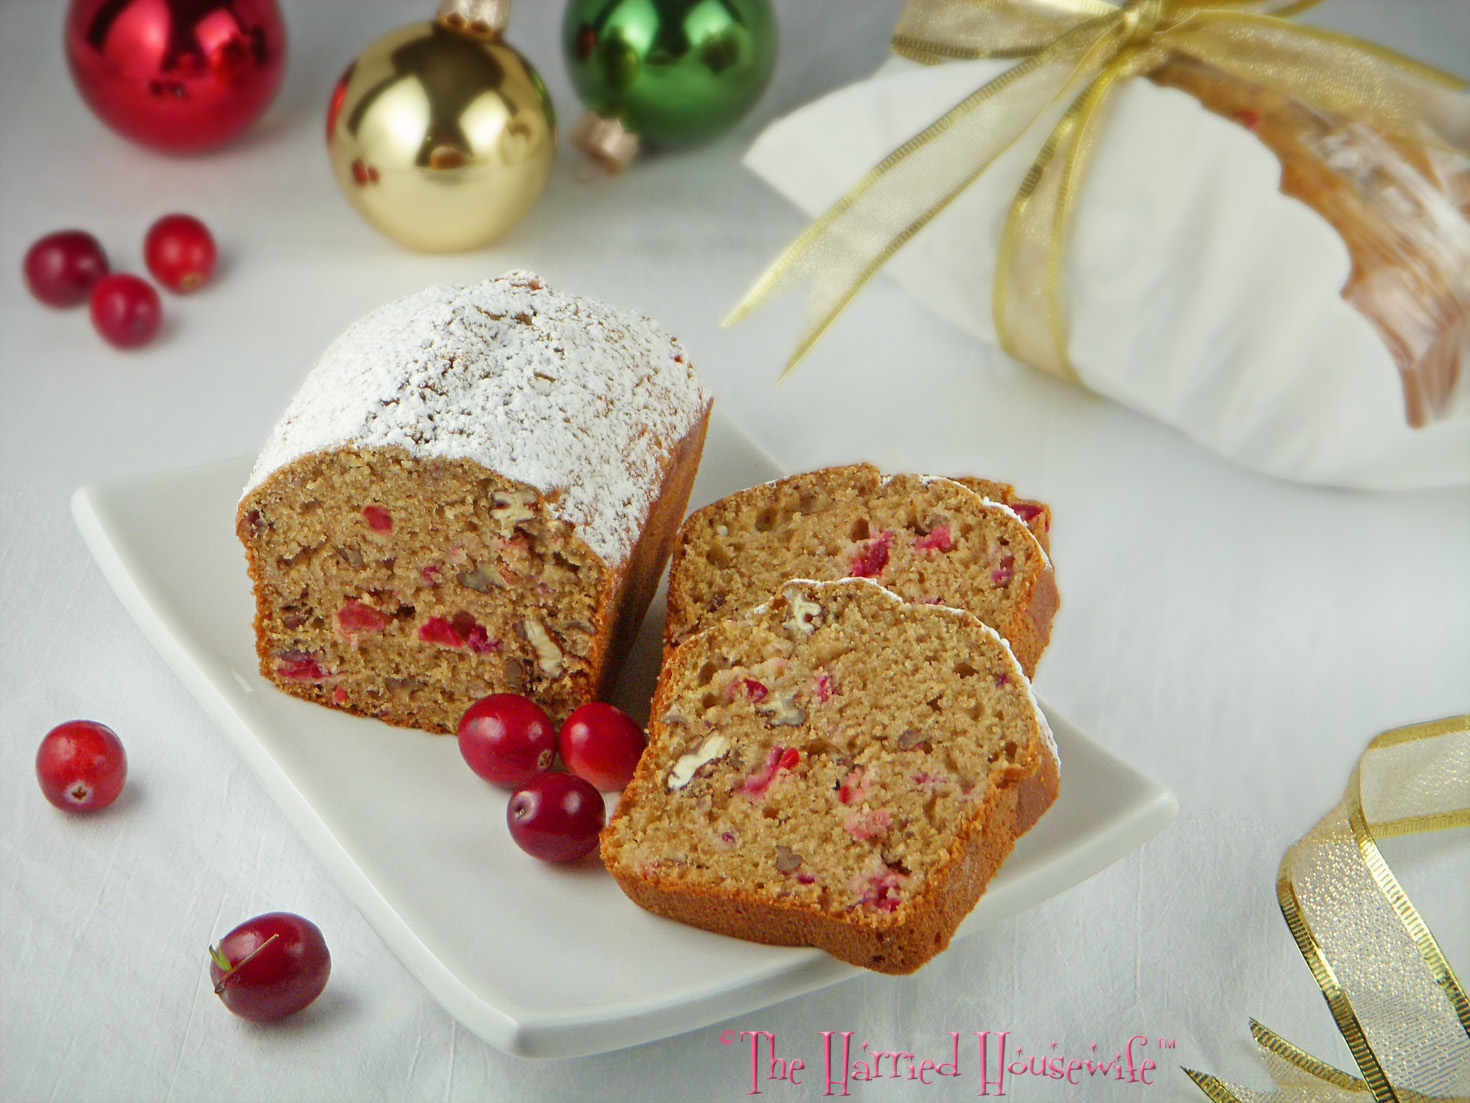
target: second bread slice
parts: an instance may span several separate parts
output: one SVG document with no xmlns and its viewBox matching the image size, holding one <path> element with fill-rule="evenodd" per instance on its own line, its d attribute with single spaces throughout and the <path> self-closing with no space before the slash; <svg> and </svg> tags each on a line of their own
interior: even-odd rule
<svg viewBox="0 0 1470 1103">
<path fill-rule="evenodd" d="M 1029 526 L 1012 505 L 989 500 L 959 481 L 935 477 L 883 474 L 869 464 L 857 464 L 791 476 L 738 492 L 691 514 L 680 530 L 671 565 L 665 639 L 666 653 L 688 636 L 721 620 L 735 618 L 768 599 L 788 579 L 836 580 L 846 577 L 869 577 L 909 602 L 950 605 L 970 612 L 1006 638 L 1029 679 L 1047 643 L 1059 599 L 1050 559 Z M 1044 523 L 1045 506 L 1020 502 Z M 974 487 L 1005 486 L 974 481 Z"/>
</svg>

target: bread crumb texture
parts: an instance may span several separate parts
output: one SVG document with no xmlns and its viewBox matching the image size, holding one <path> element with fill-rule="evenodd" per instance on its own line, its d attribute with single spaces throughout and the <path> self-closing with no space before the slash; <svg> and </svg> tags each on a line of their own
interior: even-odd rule
<svg viewBox="0 0 1470 1103">
<path fill-rule="evenodd" d="M 650 745 L 603 836 L 603 860 L 631 897 L 654 911 L 709 929 L 765 942 L 819 946 L 855 964 L 887 972 L 911 972 L 943 948 L 1015 841 L 1056 797 L 1058 774 L 1055 748 L 1023 672 L 1004 640 L 968 612 L 940 606 L 905 603 L 868 579 L 792 582 L 740 621 L 722 623 L 688 638 L 667 660 L 654 702 Z"/>
</svg>

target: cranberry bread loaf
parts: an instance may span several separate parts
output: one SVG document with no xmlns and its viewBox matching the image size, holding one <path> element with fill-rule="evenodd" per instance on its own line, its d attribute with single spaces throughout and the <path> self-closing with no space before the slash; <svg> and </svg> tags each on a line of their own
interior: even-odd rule
<svg viewBox="0 0 1470 1103">
<path fill-rule="evenodd" d="M 907 603 L 868 579 L 793 582 L 741 621 L 723 622 L 681 643 L 663 669 L 653 703 L 649 745 L 601 838 L 602 860 L 628 896 L 650 911 L 715 932 L 771 944 L 817 946 L 845 961 L 886 973 L 911 973 L 943 949 L 1019 836 L 1032 826 L 1058 795 L 1059 767 L 1054 743 L 1027 682 L 1005 641 L 972 615 L 953 608 Z"/>
<path fill-rule="evenodd" d="M 553 291 L 531 274 L 513 273 L 470 286 L 430 288 L 368 314 L 331 346 L 305 380 L 261 455 L 238 506 L 237 523 L 255 590 L 257 647 L 262 674 L 289 694 L 395 724 L 451 733 L 468 704 L 493 691 L 532 695 L 557 719 L 610 687 L 618 660 L 645 613 L 688 501 L 705 434 L 711 402 L 677 343 L 646 318 Z"/>
<path fill-rule="evenodd" d="M 1317 110 L 1284 93 L 1177 54 L 1147 75 L 1156 83 L 1186 90 L 1208 109 L 1249 129 L 1282 162 L 1280 192 L 1305 203 L 1333 227 L 1345 246 L 1353 267 L 1341 294 L 1376 330 L 1401 373 L 1407 423 L 1417 427 L 1470 410 L 1470 162 L 1463 154 L 1394 137 L 1365 124 Z"/>
<path fill-rule="evenodd" d="M 884 476 L 872 465 L 860 464 L 800 474 L 747 489 L 698 510 L 682 525 L 671 566 L 665 634 L 666 652 L 695 632 L 763 603 L 788 578 L 870 577 L 909 601 L 947 604 L 970 611 L 1005 637 L 1029 678 L 1048 640 L 1059 597 L 1046 551 L 1013 505 L 989 500 L 958 480 L 908 475 Z M 1043 505 L 1013 499 L 1045 533 L 1050 515 Z M 1004 494 L 1014 494 L 1007 485 L 974 480 L 972 486 Z"/>
</svg>

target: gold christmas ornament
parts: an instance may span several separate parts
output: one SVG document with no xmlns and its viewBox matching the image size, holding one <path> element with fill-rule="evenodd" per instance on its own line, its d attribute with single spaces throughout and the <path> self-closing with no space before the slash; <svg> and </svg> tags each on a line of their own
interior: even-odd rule
<svg viewBox="0 0 1470 1103">
<path fill-rule="evenodd" d="M 443 0 L 434 21 L 412 24 L 383 36 L 364 49 L 339 80 L 329 106 L 327 126 L 329 156 L 339 187 L 363 218 L 386 235 L 417 250 L 441 252 L 467 250 L 490 243 L 520 221 L 536 203 L 550 179 L 557 143 L 554 110 L 540 75 L 520 53 L 502 41 L 510 0 Z"/>
</svg>

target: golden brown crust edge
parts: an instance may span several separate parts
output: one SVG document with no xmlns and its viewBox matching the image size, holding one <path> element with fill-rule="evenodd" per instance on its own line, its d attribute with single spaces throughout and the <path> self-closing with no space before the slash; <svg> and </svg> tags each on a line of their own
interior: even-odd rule
<svg viewBox="0 0 1470 1103">
<path fill-rule="evenodd" d="M 615 622 L 610 624 L 608 643 L 610 651 L 602 665 L 602 677 L 596 689 L 599 698 L 610 692 L 621 669 L 623 659 L 636 638 L 647 610 L 656 592 L 661 575 L 673 552 L 699 467 L 706 438 L 713 403 L 707 403 L 700 418 L 672 450 L 670 463 L 658 496 L 653 504 L 612 605 L 618 612 Z"/>
<path fill-rule="evenodd" d="M 1049 643 L 1052 622 L 1060 604 L 1059 593 L 1049 558 L 1043 558 L 1041 568 L 1032 579 L 1024 600 L 1019 603 L 1015 614 L 1007 625 L 995 627 L 1010 645 L 1028 680 L 1033 679 L 1039 660 Z"/>
</svg>

